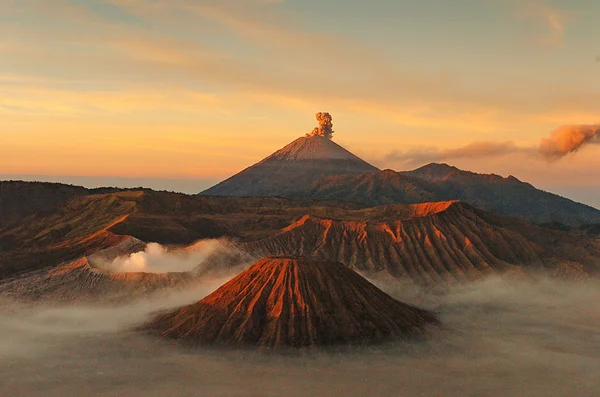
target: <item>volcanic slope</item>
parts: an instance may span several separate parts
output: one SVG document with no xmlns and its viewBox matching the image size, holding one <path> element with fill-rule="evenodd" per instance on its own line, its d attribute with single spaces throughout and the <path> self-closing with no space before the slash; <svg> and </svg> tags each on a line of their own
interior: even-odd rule
<svg viewBox="0 0 600 397">
<path fill-rule="evenodd" d="M 274 197 L 258 198 L 195 196 L 163 192 L 130 191 L 77 197 L 60 209 L 48 214 L 32 215 L 27 222 L 0 232 L 0 279 L 57 266 L 123 243 L 132 237 L 148 242 L 155 242 L 165 245 L 188 245 L 200 239 L 229 237 L 243 253 L 255 257 L 278 255 L 300 255 L 338 261 L 361 270 L 385 270 L 395 277 L 408 277 L 420 282 L 435 283 L 441 280 L 471 279 L 486 274 L 519 268 L 528 269 L 544 268 L 553 272 L 561 267 L 581 264 L 582 272 L 591 274 L 597 271 L 600 254 L 598 240 L 575 234 L 536 226 L 529 223 L 479 210 L 460 202 L 429 203 L 414 205 L 393 205 L 365 208 L 350 203 L 294 200 Z"/>
<path fill-rule="evenodd" d="M 556 222 L 571 226 L 600 223 L 600 210 L 536 188 L 511 176 L 506 178 L 492 174 L 488 175 L 469 172 L 444 164 L 431 164 L 413 171 L 405 172 L 396 172 L 391 170 L 359 175 L 336 175 L 323 178 L 313 184 L 309 190 L 299 189 L 293 196 L 318 200 L 345 200 L 371 206 L 390 204 L 411 204 L 434 201 L 460 200 L 482 209 L 540 224 Z"/>
<path fill-rule="evenodd" d="M 201 193 L 202 195 L 225 196 L 287 196 L 296 191 L 309 189 L 313 183 L 321 178 L 333 175 L 342 175 L 368 173 L 378 171 L 376 167 L 369 164 L 326 137 L 316 135 L 299 138 L 258 163 L 250 167 L 209 189 Z"/>
<path fill-rule="evenodd" d="M 111 247 L 117 246 L 132 236 L 142 241 L 159 243 L 165 245 L 189 245 L 199 240 L 224 237 L 247 240 L 271 235 L 307 213 L 323 217 L 332 217 L 359 206 L 346 203 L 333 203 L 293 200 L 281 198 L 253 198 L 190 196 L 182 194 L 145 190 L 86 195 L 74 198 L 58 208 L 33 213 L 12 226 L 0 231 L 0 279 L 73 261 Z M 34 202 L 47 200 L 43 192 L 53 197 L 57 185 L 48 185 Z M 30 185 L 37 190 L 37 184 L 22 183 L 27 191 Z M 8 188 L 21 189 L 21 184 L 9 184 Z M 9 193 L 12 197 L 17 196 L 18 192 Z"/>
<path fill-rule="evenodd" d="M 234 346 L 254 346 L 273 348 L 360 344 L 374 343 L 396 338 L 405 338 L 422 333 L 427 324 L 437 324 L 435 316 L 428 312 L 397 301 L 374 286 L 352 270 L 340 263 L 328 261 L 318 261 L 306 258 L 276 257 L 261 260 L 210 295 L 197 303 L 160 315 L 145 326 L 146 330 L 164 337 L 184 340 L 198 344 L 212 344 Z"/>
<path fill-rule="evenodd" d="M 467 202 L 476 207 L 503 215 L 514 216 L 537 223 L 558 222 L 572 226 L 595 223 L 600 223 L 600 210 L 539 189 L 512 176 L 506 178 L 493 174 L 479 174 L 462 170 L 446 164 L 437 164 L 433 163 L 412 171 L 401 173 L 405 176 L 418 178 L 435 185 L 438 192 L 436 200 L 459 200 Z"/>
<path fill-rule="evenodd" d="M 95 264 L 95 257 L 102 256 L 97 260 L 104 260 L 105 252 L 109 254 L 108 258 L 113 260 L 115 255 L 121 254 L 125 255 L 143 249 L 144 243 L 134 238 L 128 238 L 120 244 L 87 257 L 82 257 L 66 263 L 25 273 L 0 281 L 0 296 L 7 297 L 20 302 L 40 301 L 46 303 L 115 303 L 129 301 L 158 291 L 184 287 L 198 279 L 193 273 L 114 273 L 103 270 Z"/>
<path fill-rule="evenodd" d="M 445 281 L 468 281 L 491 274 L 512 271 L 548 270 L 552 272 L 560 272 L 565 267 L 585 273 L 597 273 L 600 268 L 600 247 L 598 243 L 560 232 L 549 230 L 516 220 L 478 210 L 467 204 L 456 202 L 433 203 L 412 205 L 392 205 L 350 212 L 344 218 L 326 219 L 307 215 L 274 236 L 245 244 L 245 249 L 257 256 L 282 255 L 306 256 L 338 261 L 358 270 L 370 272 L 385 271 L 397 278 L 409 278 L 419 283 L 430 285 Z"/>
</svg>

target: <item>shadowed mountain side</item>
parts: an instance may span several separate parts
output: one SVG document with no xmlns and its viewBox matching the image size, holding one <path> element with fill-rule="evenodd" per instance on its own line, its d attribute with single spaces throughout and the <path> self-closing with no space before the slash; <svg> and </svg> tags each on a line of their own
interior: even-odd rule
<svg viewBox="0 0 600 397">
<path fill-rule="evenodd" d="M 0 231 L 16 224 L 33 215 L 39 216 L 51 214 L 65 206 L 74 198 L 94 194 L 109 193 L 113 193 L 124 189 L 110 188 L 87 189 L 83 187 L 57 183 L 13 181 L 0 181 Z"/>
<path fill-rule="evenodd" d="M 435 186 L 420 179 L 402 175 L 394 171 L 386 170 L 379 172 L 357 175 L 337 175 L 321 179 L 312 185 L 311 189 L 304 192 L 298 192 L 298 197 L 315 198 L 325 200 L 342 200 L 375 206 L 391 204 L 412 204 L 436 201 L 436 196 Z"/>
<path fill-rule="evenodd" d="M 362 208 L 357 204 L 276 198 L 249 198 L 194 196 L 163 192 L 141 191 L 123 192 L 77 197 L 62 208 L 50 214 L 32 217 L 28 223 L 0 232 L 0 278 L 69 262 L 119 244 L 131 236 L 143 241 L 165 244 L 188 245 L 200 239 L 222 237 L 237 240 L 247 253 L 256 257 L 285 254 L 303 255 L 335 260 L 362 269 L 386 269 L 397 278 L 407 276 L 421 282 L 435 282 L 441 279 L 468 279 L 488 271 L 502 271 L 514 265 L 532 268 L 545 266 L 552 269 L 565 263 L 579 262 L 585 265 L 588 272 L 593 273 L 600 254 L 596 242 L 579 235 L 537 227 L 524 222 L 476 210 L 465 204 L 447 202 Z"/>
<path fill-rule="evenodd" d="M 385 270 L 398 279 L 407 277 L 419 283 L 433 284 L 445 281 L 459 281 L 472 280 L 488 274 L 517 270 L 519 266 L 525 270 L 546 269 L 552 271 L 575 262 L 588 265 L 580 271 L 597 272 L 600 264 L 600 248 L 598 244 L 562 233 L 548 230 L 522 222 L 477 210 L 466 204 L 455 202 L 425 204 L 438 210 L 418 212 L 422 205 L 406 206 L 399 205 L 382 207 L 388 209 L 396 207 L 414 208 L 414 217 L 389 217 L 386 221 L 374 220 L 354 221 L 326 219 L 306 216 L 274 236 L 245 244 L 246 249 L 256 255 L 297 255 L 339 261 L 360 271 L 376 271 Z"/>
<path fill-rule="evenodd" d="M 460 200 L 482 209 L 538 223 L 558 222 L 567 225 L 577 226 L 583 224 L 600 222 L 600 211 L 591 207 L 536 188 L 513 177 L 504 178 L 497 175 L 486 175 L 463 171 L 444 164 L 431 164 L 414 171 L 398 173 L 390 170 L 360 175 L 342 175 L 326 177 L 314 183 L 310 189 L 303 190 L 299 189 L 294 196 L 319 200 L 340 200 L 356 202 L 364 205 L 409 204 L 432 201 Z"/>
<path fill-rule="evenodd" d="M 299 258 L 281 257 L 263 259 L 199 302 L 158 316 L 143 328 L 162 337 L 183 340 L 198 344 L 214 344 L 232 346 L 255 346 L 273 348 L 320 346 L 376 343 L 395 338 L 404 338 L 421 334 L 427 324 L 437 324 L 436 318 L 429 312 L 398 302 L 340 263 Z"/>
<path fill-rule="evenodd" d="M 360 208 L 356 204 L 316 202 L 309 200 L 302 201 L 278 198 L 247 198 L 192 196 L 182 194 L 145 190 L 141 191 L 127 191 L 76 197 L 60 208 L 51 212 L 32 215 L 27 221 L 0 231 L 0 278 L 64 263 L 119 244 L 130 235 L 144 241 L 165 244 L 188 245 L 200 239 L 223 237 L 248 239 L 268 236 L 293 222 L 306 213 L 327 217 L 337 216 L 350 209 Z"/>
<path fill-rule="evenodd" d="M 514 216 L 537 223 L 558 222 L 568 225 L 579 225 L 593 223 L 600 223 L 600 210 L 594 208 L 551 193 L 540 190 L 528 183 L 523 182 L 512 176 L 505 178 L 492 174 L 479 174 L 462 170 L 445 164 L 430 164 L 416 170 L 402 173 L 402 175 L 419 178 L 435 185 L 438 192 L 437 200 L 460 200 L 468 203 L 478 208 L 498 213 L 502 215 Z"/>
<path fill-rule="evenodd" d="M 356 174 L 374 172 L 378 169 L 359 158 L 329 139 L 318 136 L 301 137 L 263 160 L 209 189 L 201 193 L 202 195 L 247 197 L 268 196 L 286 196 L 298 190 L 308 189 L 314 182 L 321 178 L 333 175 Z"/>
<path fill-rule="evenodd" d="M 58 209 L 74 198 L 88 194 L 88 190 L 82 187 L 58 184 L 12 181 L 4 182 L 0 181 L 0 230 L 14 224 L 24 218 L 36 213 L 50 213 Z"/>
<path fill-rule="evenodd" d="M 131 235 L 145 241 L 159 242 L 163 244 L 189 244 L 200 239 L 209 238 L 216 238 L 224 236 L 245 239 L 265 236 L 286 226 L 306 213 L 315 213 L 326 217 L 335 216 L 350 210 L 365 207 L 353 203 L 333 202 L 309 200 L 297 200 L 273 197 L 252 198 L 199 196 L 160 192 L 145 192 L 139 197 L 134 199 L 136 210 L 128 218 L 111 229 L 114 233 Z"/>
<path fill-rule="evenodd" d="M 73 199 L 69 204 L 49 214 L 36 216 L 11 229 L 6 229 L 0 233 L 0 278 L 23 271 L 33 270 L 70 261 L 103 249 L 117 245 L 123 242 L 128 237 L 114 234 L 108 230 L 115 225 L 125 220 L 135 209 L 135 203 L 130 199 L 142 192 L 123 192 L 113 194 L 85 196 Z"/>
</svg>

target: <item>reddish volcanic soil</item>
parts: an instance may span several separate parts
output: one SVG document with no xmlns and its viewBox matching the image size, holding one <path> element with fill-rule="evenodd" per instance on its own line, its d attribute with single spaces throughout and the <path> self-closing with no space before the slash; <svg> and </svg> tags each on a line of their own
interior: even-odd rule
<svg viewBox="0 0 600 397">
<path fill-rule="evenodd" d="M 584 248 L 578 238 L 537 227 L 518 221 L 479 211 L 467 204 L 456 202 L 441 202 L 412 205 L 392 205 L 363 210 L 361 216 L 354 215 L 340 219 L 326 219 L 307 215 L 275 235 L 246 244 L 244 248 L 258 256 L 289 255 L 314 257 L 323 260 L 335 260 L 362 271 L 386 271 L 396 278 L 408 278 L 426 285 L 436 284 L 445 281 L 469 281 L 491 274 L 517 270 L 516 266 L 523 266 L 529 269 L 556 269 L 557 265 L 570 262 L 587 263 L 589 272 L 597 268 L 598 249 L 591 243 Z"/>
<path fill-rule="evenodd" d="M 337 262 L 318 261 L 305 258 L 275 257 L 263 259 L 199 302 L 159 316 L 143 328 L 153 333 L 168 338 L 181 339 L 194 343 L 239 346 L 256 346 L 269 348 L 361 344 L 374 343 L 396 338 L 405 338 L 422 333 L 426 325 L 438 322 L 433 314 L 400 302 L 380 290 L 352 270 Z"/>
</svg>

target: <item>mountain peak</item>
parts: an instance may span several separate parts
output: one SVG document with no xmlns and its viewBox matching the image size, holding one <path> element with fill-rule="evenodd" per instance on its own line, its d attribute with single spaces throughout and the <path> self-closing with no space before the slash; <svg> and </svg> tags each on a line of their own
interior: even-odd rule
<svg viewBox="0 0 600 397">
<path fill-rule="evenodd" d="M 292 195 L 297 191 L 307 190 L 319 179 L 335 175 L 350 175 L 377 172 L 377 168 L 361 159 L 333 141 L 329 137 L 316 134 L 298 138 L 292 142 L 261 161 L 205 191 L 200 194 L 218 196 L 287 196 Z"/>
<path fill-rule="evenodd" d="M 278 161 L 313 160 L 348 160 L 360 162 L 364 161 L 328 138 L 320 135 L 309 135 L 299 138 L 274 153 L 261 162 Z"/>
<path fill-rule="evenodd" d="M 317 260 L 304 257 L 283 256 L 264 258 L 199 302 L 159 316 L 146 326 L 149 331 L 168 338 L 181 339 L 200 344 L 218 344 L 240 346 L 279 347 L 297 347 L 343 344 L 357 344 L 374 343 L 396 338 L 406 338 L 423 332 L 426 326 L 438 322 L 433 314 L 398 301 L 383 292 L 352 270 L 338 262 Z"/>
<path fill-rule="evenodd" d="M 418 175 L 421 177 L 427 177 L 427 179 L 439 179 L 444 178 L 451 174 L 465 172 L 458 169 L 458 168 L 445 163 L 431 163 L 411 171 L 412 174 Z"/>
</svg>

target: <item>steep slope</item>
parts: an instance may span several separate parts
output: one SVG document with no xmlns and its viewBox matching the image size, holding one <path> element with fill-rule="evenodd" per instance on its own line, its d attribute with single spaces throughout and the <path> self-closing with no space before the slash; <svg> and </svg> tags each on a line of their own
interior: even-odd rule
<svg viewBox="0 0 600 397">
<path fill-rule="evenodd" d="M 351 218 L 325 219 L 307 215 L 273 236 L 246 244 L 245 248 L 256 255 L 299 255 L 338 261 L 362 271 L 386 271 L 396 278 L 409 278 L 422 284 L 434 284 L 445 281 L 464 281 L 471 280 L 490 274 L 522 269 L 527 270 L 546 269 L 554 272 L 559 267 L 577 263 L 586 264 L 585 271 L 593 273 L 600 269 L 600 245 L 574 236 L 538 227 L 522 222 L 479 211 L 469 205 L 457 202 L 448 202 L 416 205 L 398 205 L 379 207 L 378 211 L 385 211 L 384 217 L 363 214 L 362 220 L 357 221 L 355 215 Z M 365 210 L 377 213 L 376 209 Z"/>
<path fill-rule="evenodd" d="M 367 163 L 329 139 L 321 136 L 317 135 L 299 138 L 261 161 L 213 187 L 201 193 L 202 195 L 225 196 L 285 196 L 297 190 L 307 189 L 316 181 L 321 178 L 333 175 L 356 174 L 374 172 L 377 168 Z"/>
<path fill-rule="evenodd" d="M 237 346 L 296 347 L 344 344 L 361 344 L 377 342 L 395 338 L 405 338 L 422 332 L 427 324 L 436 324 L 437 320 L 432 314 L 397 301 L 378 289 L 353 271 L 339 263 L 327 261 L 316 261 L 305 258 L 277 257 L 263 259 L 201 301 L 174 311 L 160 315 L 144 328 L 163 337 L 185 340 L 200 344 L 216 344 Z"/>
</svg>

